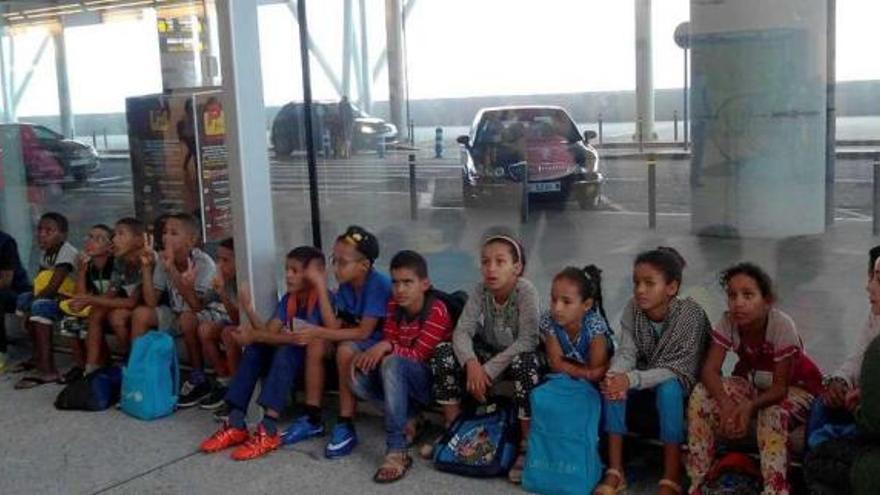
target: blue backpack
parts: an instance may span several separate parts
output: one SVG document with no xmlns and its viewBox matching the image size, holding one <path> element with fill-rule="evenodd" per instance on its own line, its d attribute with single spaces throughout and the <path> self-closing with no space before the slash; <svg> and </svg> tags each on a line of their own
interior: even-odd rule
<svg viewBox="0 0 880 495">
<path fill-rule="evenodd" d="M 178 400 L 179 380 L 179 370 L 176 348 L 172 337 L 165 332 L 151 331 L 134 341 L 128 364 L 123 370 L 121 401 L 121 407 L 124 412 L 139 419 L 150 420 L 169 415 L 174 411 Z"/>
<path fill-rule="evenodd" d="M 598 448 L 598 432 L 602 403 L 599 394 L 592 385 L 580 380 L 575 380 L 564 374 L 550 374 L 545 383 L 531 391 L 530 397 L 532 413 L 525 467 L 522 483 L 526 491 L 542 494 L 590 494 L 599 481 L 602 469 Z"/>
<path fill-rule="evenodd" d="M 507 400 L 499 399 L 459 415 L 439 442 L 434 454 L 435 467 L 442 471 L 473 477 L 490 477 L 504 475 L 509 471 L 515 461 L 518 443 L 519 429 L 516 419 L 515 409 Z"/>
</svg>

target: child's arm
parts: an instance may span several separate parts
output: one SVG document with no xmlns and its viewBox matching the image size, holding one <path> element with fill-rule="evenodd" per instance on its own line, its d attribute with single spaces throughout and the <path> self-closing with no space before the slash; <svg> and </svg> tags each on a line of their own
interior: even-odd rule
<svg viewBox="0 0 880 495">
<path fill-rule="evenodd" d="M 316 338 L 326 340 L 333 342 L 350 341 L 358 341 L 366 339 L 377 327 L 379 320 L 377 317 L 365 316 L 362 317 L 358 326 L 346 328 L 330 328 L 319 326 L 309 326 L 299 329 L 294 333 L 295 343 L 303 345 Z"/>
<path fill-rule="evenodd" d="M 52 277 L 50 281 L 44 289 L 35 295 L 35 299 L 48 299 L 56 297 L 58 290 L 67 276 L 69 275 L 70 269 L 66 266 L 59 266 L 54 268 Z"/>
<path fill-rule="evenodd" d="M 570 361 L 565 358 L 562 350 L 557 338 L 553 335 L 548 335 L 545 341 L 545 348 L 550 368 L 553 372 L 567 374 L 575 378 L 583 378 L 581 371 L 581 367 Z"/>
<path fill-rule="evenodd" d="M 88 295 L 87 285 L 88 263 L 88 257 L 83 253 L 81 253 L 78 258 L 78 269 L 75 290 L 75 295 L 80 296 Z"/>
<path fill-rule="evenodd" d="M 234 299 L 229 297 L 228 291 L 226 289 L 226 282 L 218 269 L 215 276 L 212 280 L 212 288 L 217 295 L 221 304 L 222 304 L 232 322 L 239 322 L 240 314 L 238 304 Z"/>
<path fill-rule="evenodd" d="M 172 262 L 166 268 L 170 282 L 178 291 L 185 302 L 193 312 L 197 312 L 204 308 L 204 304 L 196 289 L 196 280 L 200 275 L 196 266 L 192 260 L 188 258 L 187 263 L 187 269 L 183 272 L 178 271 Z"/>
<path fill-rule="evenodd" d="M 146 247 L 140 257 L 142 278 L 141 290 L 145 304 L 149 307 L 154 307 L 158 306 L 160 291 L 155 288 L 154 283 L 154 272 L 160 268 L 156 264 L 156 256 L 151 247 Z"/>
<path fill-rule="evenodd" d="M 307 279 L 311 284 L 314 290 L 316 290 L 318 295 L 318 302 L 322 320 L 323 326 L 330 329 L 339 329 L 342 325 L 335 312 L 333 302 L 330 298 L 330 294 L 326 285 L 326 275 L 322 269 L 318 269 L 316 264 L 310 264 L 306 271 L 305 275 Z"/>
<path fill-rule="evenodd" d="M 555 336 L 551 335 L 544 341 L 550 367 L 555 372 L 568 374 L 574 378 L 579 378 L 591 381 L 597 381 L 603 378 L 607 369 L 607 339 L 602 335 L 597 335 L 590 342 L 589 363 L 579 363 L 566 359 Z"/>
<path fill-rule="evenodd" d="M 141 288 L 139 286 L 132 294 L 127 297 L 119 297 L 115 289 L 111 288 L 104 295 L 96 296 L 88 296 L 89 304 L 109 309 L 125 309 L 132 310 L 137 306 L 140 299 Z"/>
<path fill-rule="evenodd" d="M 773 375 L 773 383 L 768 389 L 758 394 L 756 398 L 752 401 L 753 409 L 752 414 L 764 408 L 777 404 L 787 397 L 789 384 L 794 357 L 788 357 L 775 363 Z"/>
</svg>

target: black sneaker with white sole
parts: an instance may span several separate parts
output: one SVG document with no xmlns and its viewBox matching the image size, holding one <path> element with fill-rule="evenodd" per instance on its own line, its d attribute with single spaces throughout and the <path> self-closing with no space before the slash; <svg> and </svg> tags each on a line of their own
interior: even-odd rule
<svg viewBox="0 0 880 495">
<path fill-rule="evenodd" d="M 199 403 L 199 408 L 205 410 L 216 410 L 225 404 L 225 396 L 229 388 L 218 383 L 214 385 L 209 396 Z"/>
<path fill-rule="evenodd" d="M 194 385 L 188 380 L 183 383 L 181 387 L 178 403 L 178 408 L 189 408 L 197 405 L 207 398 L 211 394 L 212 388 L 210 384 L 207 380 L 195 385 Z"/>
<path fill-rule="evenodd" d="M 230 408 L 228 404 L 224 402 L 220 407 L 214 410 L 213 417 L 215 422 L 221 423 L 225 423 L 229 420 Z"/>
</svg>

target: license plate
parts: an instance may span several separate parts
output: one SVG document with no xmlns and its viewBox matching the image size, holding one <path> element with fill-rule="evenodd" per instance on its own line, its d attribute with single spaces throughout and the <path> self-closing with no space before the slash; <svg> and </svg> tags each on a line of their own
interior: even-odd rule
<svg viewBox="0 0 880 495">
<path fill-rule="evenodd" d="M 561 183 L 557 181 L 558 182 L 538 182 L 529 184 L 528 188 L 530 193 L 536 193 L 557 192 L 561 190 Z"/>
</svg>

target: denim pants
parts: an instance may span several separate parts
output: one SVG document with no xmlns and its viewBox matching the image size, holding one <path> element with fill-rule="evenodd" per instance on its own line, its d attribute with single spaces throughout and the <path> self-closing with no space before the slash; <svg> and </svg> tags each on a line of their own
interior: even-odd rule
<svg viewBox="0 0 880 495">
<path fill-rule="evenodd" d="M 225 399 L 230 406 L 241 411 L 246 411 L 257 382 L 262 379 L 262 389 L 257 401 L 260 406 L 280 412 L 284 410 L 297 379 L 304 369 L 305 347 L 291 345 L 277 346 L 262 344 L 251 344 L 246 347 L 239 366 L 230 383 Z"/>
<path fill-rule="evenodd" d="M 58 301 L 53 298 L 35 298 L 34 293 L 30 292 L 19 294 L 16 305 L 18 312 L 29 314 L 30 321 L 51 325 L 60 318 L 60 313 Z"/>
<path fill-rule="evenodd" d="M 664 443 L 680 444 L 684 442 L 684 392 L 677 379 L 670 379 L 663 382 L 653 389 L 635 390 L 629 390 L 627 400 L 619 400 L 611 401 L 603 398 L 603 404 L 605 416 L 605 433 L 622 435 L 627 433 L 626 419 L 628 402 L 638 399 L 645 400 L 653 399 L 659 421 L 659 439 Z M 639 411 L 643 414 L 651 414 L 646 411 Z"/>
<path fill-rule="evenodd" d="M 432 374 L 427 364 L 395 355 L 390 355 L 384 358 L 380 366 L 368 373 L 355 372 L 352 382 L 352 392 L 362 399 L 376 401 L 383 405 L 387 448 L 389 452 L 405 451 L 408 446 L 405 431 L 407 420 L 416 414 L 419 405 L 428 405 L 432 399 Z"/>
</svg>

